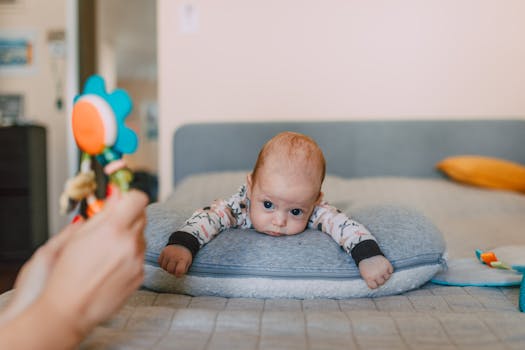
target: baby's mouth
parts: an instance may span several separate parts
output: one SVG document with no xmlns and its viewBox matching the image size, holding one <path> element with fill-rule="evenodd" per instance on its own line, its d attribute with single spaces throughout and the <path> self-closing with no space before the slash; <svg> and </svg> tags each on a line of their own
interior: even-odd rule
<svg viewBox="0 0 525 350">
<path fill-rule="evenodd" d="M 271 236 L 275 236 L 276 237 L 281 236 L 286 234 L 284 232 L 268 230 L 267 229 L 266 234 L 267 234 Z"/>
<path fill-rule="evenodd" d="M 280 236 L 282 235 L 278 232 L 271 231 L 267 231 L 266 233 L 271 236 Z"/>
</svg>

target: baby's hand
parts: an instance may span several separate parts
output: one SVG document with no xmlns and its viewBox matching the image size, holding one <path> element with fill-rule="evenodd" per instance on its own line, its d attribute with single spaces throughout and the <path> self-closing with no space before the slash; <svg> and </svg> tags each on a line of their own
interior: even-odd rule
<svg viewBox="0 0 525 350">
<path fill-rule="evenodd" d="M 377 288 L 385 283 L 390 277 L 393 272 L 393 268 L 391 264 L 385 257 L 381 255 L 377 255 L 369 258 L 364 259 L 360 261 L 359 266 L 360 274 L 367 284 L 369 288 L 373 289 Z"/>
<path fill-rule="evenodd" d="M 188 270 L 192 262 L 192 255 L 190 251 L 186 248 L 180 245 L 167 245 L 162 251 L 159 257 L 158 262 L 161 267 L 168 272 L 178 277 L 184 276 Z"/>
</svg>

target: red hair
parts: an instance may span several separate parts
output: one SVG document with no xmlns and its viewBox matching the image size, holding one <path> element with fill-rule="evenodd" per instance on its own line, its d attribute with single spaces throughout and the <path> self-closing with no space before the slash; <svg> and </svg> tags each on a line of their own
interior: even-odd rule
<svg viewBox="0 0 525 350">
<path fill-rule="evenodd" d="M 252 173 L 252 178 L 255 183 L 258 172 L 265 164 L 268 159 L 273 156 L 277 156 L 281 159 L 293 163 L 300 163 L 305 165 L 307 170 L 316 171 L 320 165 L 320 185 L 324 181 L 326 170 L 326 162 L 322 151 L 316 142 L 308 136 L 294 132 L 286 131 L 278 134 L 265 143 L 260 151 Z"/>
</svg>

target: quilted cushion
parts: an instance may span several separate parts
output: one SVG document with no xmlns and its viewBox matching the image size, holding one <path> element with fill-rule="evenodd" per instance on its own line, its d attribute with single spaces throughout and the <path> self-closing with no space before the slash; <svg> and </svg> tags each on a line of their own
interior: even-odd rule
<svg viewBox="0 0 525 350">
<path fill-rule="evenodd" d="M 252 230 L 231 229 L 223 232 L 199 251 L 187 275 L 181 278 L 176 278 L 158 267 L 157 259 L 169 236 L 194 210 L 196 206 L 168 201 L 148 206 L 148 224 L 146 228 L 147 245 L 144 287 L 157 291 L 195 295 L 208 295 L 228 297 L 248 297 L 271 298 L 279 297 L 298 298 L 341 298 L 388 295 L 400 293 L 418 287 L 432 278 L 444 265 L 445 242 L 441 233 L 429 219 L 416 210 L 398 205 L 369 205 L 350 211 L 351 205 L 338 204 L 339 208 L 367 226 L 377 239 L 382 250 L 394 266 L 395 272 L 386 284 L 375 290 L 369 289 L 361 278 L 357 267 L 350 256 L 343 251 L 328 235 L 316 230 L 308 230 L 298 235 L 281 237 L 271 237 Z M 189 186 L 183 192 L 199 193 L 194 187 L 199 184 L 194 182 Z"/>
</svg>

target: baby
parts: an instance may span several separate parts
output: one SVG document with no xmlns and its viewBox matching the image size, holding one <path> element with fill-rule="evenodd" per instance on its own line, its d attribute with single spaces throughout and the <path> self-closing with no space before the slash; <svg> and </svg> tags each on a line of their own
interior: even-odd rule
<svg viewBox="0 0 525 350">
<path fill-rule="evenodd" d="M 273 236 L 294 235 L 302 232 L 308 228 L 317 229 L 330 235 L 354 259 L 362 277 L 370 288 L 374 289 L 385 283 L 394 271 L 389 261 L 385 258 L 372 234 L 361 224 L 349 218 L 339 210 L 322 201 L 323 194 L 321 188 L 325 175 L 325 160 L 322 152 L 317 143 L 307 136 L 292 132 L 282 132 L 267 142 L 261 150 L 252 173 L 247 176 L 247 183 L 228 200 L 215 200 L 211 206 L 198 210 L 175 232 L 171 235 L 159 258 L 159 265 L 166 271 L 179 277 L 187 272 L 198 250 L 223 230 L 232 227 L 251 229 Z"/>
</svg>

